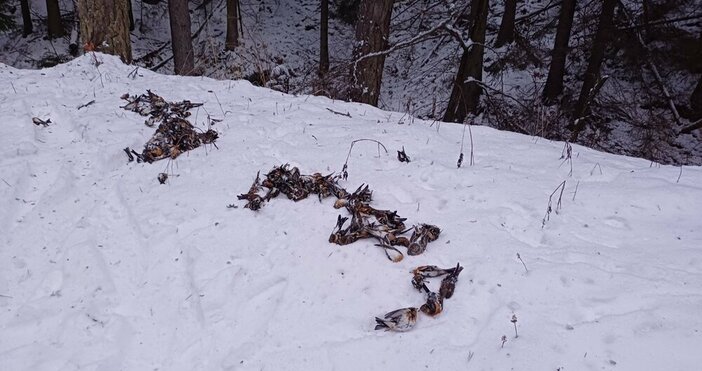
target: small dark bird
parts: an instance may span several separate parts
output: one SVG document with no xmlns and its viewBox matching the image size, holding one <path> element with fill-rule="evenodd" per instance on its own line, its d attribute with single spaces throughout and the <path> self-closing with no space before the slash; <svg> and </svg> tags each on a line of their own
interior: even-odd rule
<svg viewBox="0 0 702 371">
<path fill-rule="evenodd" d="M 423 287 L 427 294 L 427 299 L 426 303 L 421 306 L 420 309 L 422 312 L 430 316 L 435 316 L 441 313 L 443 309 L 443 297 L 436 293 L 430 291 L 424 284 Z"/>
<path fill-rule="evenodd" d="M 414 242 L 410 242 L 410 243 L 408 247 L 408 255 L 413 256 L 419 255 L 423 253 L 426 249 L 427 244 L 425 240 L 421 239 L 418 241 Z"/>
<path fill-rule="evenodd" d="M 337 220 L 336 226 L 335 228 L 340 231 L 343 229 L 343 226 L 348 219 L 348 217 L 343 217 L 340 215 L 338 215 Z"/>
<path fill-rule="evenodd" d="M 425 281 L 425 277 L 418 273 L 414 273 L 413 275 L 412 282 L 413 287 L 419 291 L 422 292 L 424 287 L 426 283 Z"/>
<path fill-rule="evenodd" d="M 158 177 L 157 178 L 160 184 L 165 184 L 168 178 L 168 174 L 166 173 L 159 173 Z"/>
<path fill-rule="evenodd" d="M 400 332 L 408 331 L 413 328 L 416 323 L 417 317 L 417 308 L 411 307 L 404 308 L 393 311 L 386 314 L 383 319 L 376 317 L 375 319 L 377 323 L 375 327 L 375 330 L 397 331 Z"/>
<path fill-rule="evenodd" d="M 397 155 L 398 161 L 403 162 L 409 163 L 410 161 L 410 157 L 407 155 L 403 145 L 402 150 L 403 151 L 397 151 Z"/>
<path fill-rule="evenodd" d="M 459 275 L 463 269 L 458 262 L 457 265 L 451 273 L 442 280 L 439 293 L 442 298 L 451 298 L 454 292 L 457 281 Z"/>
<path fill-rule="evenodd" d="M 45 127 L 48 127 L 51 122 L 51 119 L 43 120 L 37 117 L 33 117 L 32 120 L 34 124 L 38 126 L 41 125 Z"/>
<path fill-rule="evenodd" d="M 438 238 L 441 231 L 438 227 L 432 225 L 426 224 L 421 224 L 414 227 L 414 231 L 410 238 L 410 243 L 408 247 L 408 255 L 419 255 L 423 253 L 426 249 L 428 243 L 434 241 Z"/>
<path fill-rule="evenodd" d="M 419 234 L 425 238 L 427 242 L 432 242 L 438 239 L 441 232 L 440 228 L 436 226 L 428 224 L 421 224 L 415 228 L 415 233 Z"/>
<path fill-rule="evenodd" d="M 446 269 L 439 268 L 433 265 L 426 265 L 417 267 L 410 272 L 416 275 L 420 275 L 426 278 L 437 277 L 448 274 L 452 273 L 454 270 L 454 268 Z"/>
</svg>

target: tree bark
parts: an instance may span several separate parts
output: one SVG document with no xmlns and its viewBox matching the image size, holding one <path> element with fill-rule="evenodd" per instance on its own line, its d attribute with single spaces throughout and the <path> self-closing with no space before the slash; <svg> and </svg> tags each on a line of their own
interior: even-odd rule
<svg viewBox="0 0 702 371">
<path fill-rule="evenodd" d="M 576 0 L 564 0 L 561 5 L 560 13 L 554 45 L 552 53 L 552 58 L 546 83 L 543 93 L 543 101 L 547 104 L 553 104 L 558 96 L 562 93 L 563 87 L 563 81 L 568 50 L 568 46 L 573 22 Z"/>
<path fill-rule="evenodd" d="M 482 79 L 484 46 L 489 6 L 488 0 L 472 0 L 471 6 L 472 22 L 470 35 L 473 43 L 470 49 L 464 51 L 446 111 L 443 120 L 447 122 L 463 122 L 469 113 L 475 113 L 479 104 L 479 99 L 482 92 L 482 88 L 479 83 Z"/>
<path fill-rule="evenodd" d="M 600 71 L 602 63 L 604 59 L 606 49 L 610 39 L 614 31 L 613 26 L 613 18 L 617 0 L 604 0 L 603 3 L 597 30 L 593 42 L 587 68 L 578 101 L 575 107 L 574 113 L 575 123 L 570 127 L 573 131 L 571 141 L 576 141 L 579 133 L 584 127 L 585 123 L 584 118 L 594 97 L 595 87 L 600 79 Z"/>
<path fill-rule="evenodd" d="M 321 7 L 320 30 L 320 54 L 319 75 L 322 76 L 328 72 L 329 68 L 328 36 L 328 0 L 321 0 Z"/>
<path fill-rule="evenodd" d="M 238 24 L 239 22 L 238 15 L 239 17 L 239 0 L 227 0 L 227 26 L 225 46 L 225 50 L 234 50 L 239 44 L 239 28 Z"/>
<path fill-rule="evenodd" d="M 46 0 L 47 14 L 48 37 L 51 39 L 56 38 L 63 37 L 65 33 L 61 20 L 60 10 L 58 0 Z"/>
<path fill-rule="evenodd" d="M 353 54 L 355 62 L 352 67 L 352 87 L 350 93 L 350 100 L 358 102 L 377 106 L 379 98 L 385 59 L 384 55 L 365 57 L 370 54 L 382 51 L 388 48 L 389 28 L 393 4 L 393 0 L 361 0 L 359 8 L 359 16 L 356 26 L 355 45 Z"/>
<path fill-rule="evenodd" d="M 500 47 L 506 44 L 511 44 L 514 40 L 515 20 L 516 16 L 517 0 L 506 0 L 505 2 L 504 11 L 500 27 L 495 43 L 495 47 Z"/>
<path fill-rule="evenodd" d="M 651 19 L 650 14 L 650 0 L 643 0 L 642 9 L 645 35 L 644 36 L 646 43 L 650 42 L 653 35 L 652 28 L 650 24 Z"/>
<path fill-rule="evenodd" d="M 98 51 L 120 56 L 123 62 L 129 64 L 132 60 L 132 55 L 129 28 L 129 4 L 130 0 L 78 0 L 78 12 L 80 19 L 80 34 L 83 45 L 88 45 Z"/>
<path fill-rule="evenodd" d="M 194 56 L 191 38 L 191 23 L 187 0 L 168 0 L 171 35 L 171 41 L 174 58 L 174 72 L 178 75 L 195 75 L 194 60 Z"/>
<path fill-rule="evenodd" d="M 30 10 L 29 0 L 21 0 L 21 10 L 23 22 L 23 37 L 27 36 L 33 32 L 33 28 Z"/>
<path fill-rule="evenodd" d="M 690 106 L 692 111 L 694 115 L 694 119 L 698 119 L 702 118 L 702 76 L 701 76 L 690 98 Z"/>
<path fill-rule="evenodd" d="M 131 0 L 127 0 L 128 9 L 129 23 L 129 31 L 134 31 L 135 27 L 135 23 L 133 13 L 132 1 Z"/>
</svg>

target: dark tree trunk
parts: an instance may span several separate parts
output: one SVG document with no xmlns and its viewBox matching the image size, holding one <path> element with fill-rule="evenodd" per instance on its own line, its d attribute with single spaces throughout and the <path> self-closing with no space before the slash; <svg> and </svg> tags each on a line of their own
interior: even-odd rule
<svg viewBox="0 0 702 371">
<path fill-rule="evenodd" d="M 517 4 L 517 0 L 505 0 L 505 6 L 504 11 L 500 27 L 495 43 L 495 47 L 500 47 L 506 44 L 511 44 L 514 40 L 515 21 Z"/>
<path fill-rule="evenodd" d="M 129 29 L 129 4 L 130 0 L 78 0 L 78 12 L 80 19 L 80 33 L 83 45 L 88 45 L 96 50 L 120 56 L 122 61 L 129 64 L 132 60 L 131 43 Z"/>
<path fill-rule="evenodd" d="M 60 10 L 58 0 L 46 0 L 47 12 L 48 37 L 51 39 L 56 38 L 63 37 L 65 33 L 61 20 Z"/>
<path fill-rule="evenodd" d="M 328 72 L 329 68 L 328 36 L 328 0 L 321 0 L 321 7 L 320 30 L 320 54 L 319 75 L 322 76 Z"/>
<path fill-rule="evenodd" d="M 33 32 L 33 28 L 30 10 L 29 0 L 21 0 L 21 10 L 23 22 L 23 37 L 27 36 Z"/>
<path fill-rule="evenodd" d="M 471 31 L 470 33 L 473 44 L 469 49 L 464 51 L 443 121 L 450 122 L 463 122 L 469 113 L 475 113 L 479 104 L 479 99 L 482 92 L 482 88 L 478 82 L 482 81 L 484 45 L 488 11 L 489 7 L 488 0 L 472 0 L 471 7 Z"/>
<path fill-rule="evenodd" d="M 387 49 L 388 44 L 390 20 L 393 6 L 393 0 L 361 0 L 356 27 L 355 45 L 353 54 L 355 62 L 352 67 L 352 86 L 350 94 L 350 100 L 377 106 L 379 97 L 385 58 L 385 55 L 363 58 L 369 54 L 380 52 Z"/>
<path fill-rule="evenodd" d="M 543 101 L 547 104 L 553 104 L 558 96 L 562 93 L 566 62 L 568 51 L 568 45 L 573 22 L 576 0 L 564 0 L 561 5 L 559 18 L 549 71 L 545 87 L 543 93 Z"/>
<path fill-rule="evenodd" d="M 132 1 L 131 0 L 127 0 L 128 9 L 129 23 L 129 31 L 134 31 L 135 27 L 135 23 L 133 13 Z"/>
<path fill-rule="evenodd" d="M 193 48 L 191 38 L 191 23 L 187 0 L 168 0 L 171 35 L 171 41 L 174 58 L 174 72 L 178 75 L 195 75 Z"/>
<path fill-rule="evenodd" d="M 642 8 L 643 8 L 644 35 L 644 38 L 647 43 L 650 42 L 653 35 L 652 28 L 650 25 L 651 18 L 650 13 L 650 0 L 643 0 Z"/>
<path fill-rule="evenodd" d="M 234 50 L 239 44 L 239 1 L 237 0 L 227 0 L 227 26 L 225 46 L 225 50 Z"/>
<path fill-rule="evenodd" d="M 575 124 L 571 125 L 573 133 L 570 141 L 575 141 L 580 131 L 584 128 L 585 122 L 584 118 L 596 91 L 595 87 L 600 79 L 600 71 L 602 63 L 604 59 L 606 49 L 610 39 L 614 31 L 613 26 L 613 20 L 615 8 L 617 4 L 617 0 L 604 0 L 599 20 L 598 28 L 594 38 L 590 56 L 579 98 L 574 111 Z"/>
<path fill-rule="evenodd" d="M 690 106 L 694 116 L 695 120 L 702 118 L 702 76 L 701 76 L 690 98 Z"/>
</svg>

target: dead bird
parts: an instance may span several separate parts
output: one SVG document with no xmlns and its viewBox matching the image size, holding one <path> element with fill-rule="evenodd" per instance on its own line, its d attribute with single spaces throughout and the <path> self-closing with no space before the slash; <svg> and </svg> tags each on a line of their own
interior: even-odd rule
<svg viewBox="0 0 702 371">
<path fill-rule="evenodd" d="M 375 330 L 397 331 L 400 332 L 408 331 L 415 326 L 417 318 L 417 308 L 411 307 L 399 309 L 388 313 L 382 319 L 378 317 L 375 318 L 376 322 Z"/>
<path fill-rule="evenodd" d="M 351 221 L 348 227 L 344 229 L 341 229 L 346 220 L 339 216 L 337 219 L 337 227 L 335 227 L 334 232 L 330 235 L 329 242 L 344 245 L 352 243 L 360 239 L 371 237 L 367 218 L 362 217 L 359 213 L 353 213 L 351 217 Z"/>
<path fill-rule="evenodd" d="M 410 242 L 409 246 L 407 251 L 409 256 L 414 256 L 422 254 L 426 249 L 426 245 L 427 245 L 425 241 L 421 240 L 421 241 Z"/>
<path fill-rule="evenodd" d="M 436 226 L 428 224 L 421 224 L 416 226 L 413 235 L 416 234 L 423 238 L 428 242 L 432 242 L 438 239 L 441 232 L 440 228 Z"/>
<path fill-rule="evenodd" d="M 449 275 L 442 280 L 439 293 L 442 298 L 451 298 L 453 295 L 457 281 L 459 275 L 463 269 L 458 262 L 457 265 Z"/>
<path fill-rule="evenodd" d="M 41 125 L 45 127 L 48 127 L 51 122 L 51 119 L 43 120 L 37 117 L 33 117 L 32 120 L 33 123 L 37 126 Z"/>
<path fill-rule="evenodd" d="M 423 253 L 426 249 L 427 243 L 437 240 L 441 231 L 437 226 L 426 224 L 421 224 L 415 227 L 412 235 L 410 238 L 410 243 L 408 247 L 408 255 L 419 255 Z"/>
<path fill-rule="evenodd" d="M 413 287 L 419 291 L 423 291 L 423 287 L 426 285 L 426 281 L 425 277 L 420 274 L 415 273 L 413 276 L 412 283 Z"/>
<path fill-rule="evenodd" d="M 414 288 L 421 292 L 424 290 L 424 284 L 426 283 L 426 279 L 429 278 L 439 277 L 444 275 L 451 274 L 455 271 L 455 268 L 451 268 L 447 269 L 440 268 L 434 265 L 425 265 L 423 266 L 418 266 L 409 272 L 413 274 L 412 284 Z"/>
<path fill-rule="evenodd" d="M 378 238 L 378 243 L 374 245 L 383 248 L 387 258 L 391 261 L 396 263 L 403 260 L 404 256 L 398 249 L 394 247 L 386 237 L 381 237 L 383 238 Z"/>
<path fill-rule="evenodd" d="M 430 316 L 435 316 L 441 313 L 443 309 L 443 297 L 435 292 L 430 291 L 424 283 L 423 288 L 427 294 L 427 298 L 426 303 L 421 306 L 420 309 L 422 312 Z"/>
<path fill-rule="evenodd" d="M 387 238 L 391 246 L 401 245 L 400 246 L 408 247 L 410 242 L 408 241 L 410 240 L 403 236 L 397 236 L 396 233 L 387 233 L 385 237 Z"/>
<path fill-rule="evenodd" d="M 413 275 L 420 275 L 426 278 L 438 277 L 444 275 L 453 273 L 455 268 L 443 269 L 438 267 L 434 265 L 426 265 L 424 266 L 419 266 L 412 270 Z"/>
<path fill-rule="evenodd" d="M 260 209 L 263 203 L 263 199 L 258 193 L 260 189 L 260 172 L 258 172 L 256 177 L 248 192 L 239 195 L 236 197 L 240 200 L 247 200 L 247 203 L 244 207 L 255 211 Z"/>
<path fill-rule="evenodd" d="M 403 146 L 401 151 L 397 151 L 397 155 L 398 161 L 403 162 L 410 163 L 410 157 L 407 155 Z"/>
</svg>

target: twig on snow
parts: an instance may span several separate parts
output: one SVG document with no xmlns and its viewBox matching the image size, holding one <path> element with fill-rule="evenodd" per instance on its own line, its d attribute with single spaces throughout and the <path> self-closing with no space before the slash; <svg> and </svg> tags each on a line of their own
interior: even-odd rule
<svg viewBox="0 0 702 371">
<path fill-rule="evenodd" d="M 460 168 L 463 162 L 464 156 L 464 151 L 463 153 L 464 145 L 464 140 L 465 136 L 466 126 L 468 127 L 470 144 L 470 151 L 469 166 L 474 166 L 474 156 L 472 130 L 470 124 L 464 123 L 464 124 L 461 142 L 461 148 L 459 157 L 457 163 L 457 167 Z"/>
<path fill-rule="evenodd" d="M 604 174 L 603 173 L 601 167 L 599 163 L 596 163 L 593 167 L 590 173 L 591 177 L 592 176 L 596 168 L 599 168 L 600 175 Z"/>
<path fill-rule="evenodd" d="M 128 77 L 134 79 L 137 77 L 138 73 L 139 66 L 138 68 L 138 66 L 128 74 Z"/>
<path fill-rule="evenodd" d="M 94 100 L 92 100 L 88 102 L 77 107 L 77 110 L 79 110 L 83 108 L 87 107 L 95 103 L 96 101 Z"/>
<path fill-rule="evenodd" d="M 376 140 L 372 139 L 361 138 L 363 139 L 359 139 L 352 141 L 348 152 L 347 157 L 341 171 L 342 177 L 345 181 L 348 177 L 348 172 L 347 172 L 350 155 L 354 146 L 357 142 L 366 141 L 377 143 L 378 147 L 379 157 L 380 155 L 380 147 L 381 149 L 381 146 L 387 155 L 388 151 L 386 147 L 380 142 Z"/>
<path fill-rule="evenodd" d="M 101 85 L 104 89 L 104 84 L 102 74 L 100 70 L 99 69 L 99 65 L 103 63 L 97 58 L 96 52 L 95 54 L 94 50 L 92 53 L 94 66 L 95 66 L 100 78 Z"/>
<path fill-rule="evenodd" d="M 568 162 L 570 166 L 570 170 L 568 174 L 569 177 L 572 176 L 573 171 L 572 160 L 572 146 L 566 141 L 564 145 L 560 159 L 564 160 L 563 161 L 559 167 L 563 165 L 566 162 Z"/>
<path fill-rule="evenodd" d="M 329 111 L 337 115 L 345 116 L 351 118 L 353 118 L 352 117 L 349 112 L 345 113 L 340 113 L 342 112 L 335 111 L 329 108 L 325 108 Z"/>
<path fill-rule="evenodd" d="M 563 181 L 563 182 L 559 184 L 549 197 L 546 213 L 542 221 L 542 228 L 544 228 L 546 222 L 550 220 L 550 215 L 552 211 L 558 214 L 561 207 L 562 197 L 565 187 L 567 181 Z M 560 193 L 554 210 L 552 206 L 553 197 L 560 188 Z"/>
<path fill-rule="evenodd" d="M 212 91 L 209 92 L 213 93 L 219 105 L 221 111 L 224 117 L 225 116 L 226 118 L 226 114 L 225 111 L 224 111 L 221 103 L 217 96 L 216 92 Z"/>
<path fill-rule="evenodd" d="M 525 269 L 526 273 L 528 273 L 529 272 L 525 263 L 522 259 L 519 253 L 516 254 L 518 260 L 521 262 Z"/>
</svg>

